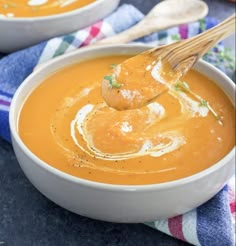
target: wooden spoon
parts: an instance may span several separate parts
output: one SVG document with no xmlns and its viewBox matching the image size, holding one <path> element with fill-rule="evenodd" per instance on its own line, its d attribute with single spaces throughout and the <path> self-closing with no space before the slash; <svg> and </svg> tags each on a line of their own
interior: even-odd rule
<svg viewBox="0 0 236 246">
<path fill-rule="evenodd" d="M 154 48 L 131 58 L 118 65 L 114 70 L 113 74 L 104 77 L 102 84 L 102 94 L 104 99 L 108 105 L 118 110 L 122 110 L 136 108 L 143 106 L 170 88 L 211 48 L 218 42 L 228 36 L 235 31 L 235 14 L 213 28 L 212 28 L 192 38 L 160 47 Z"/>
<path fill-rule="evenodd" d="M 193 22 L 200 19 L 205 17 L 208 12 L 208 7 L 206 3 L 200 0 L 165 0 L 156 5 L 146 16 L 145 18 L 136 25 L 125 31 L 119 34 L 109 38 L 104 39 L 93 44 L 96 44 L 94 45 L 107 44 L 122 43 L 126 43 L 131 41 L 158 31 L 182 24 Z"/>
</svg>

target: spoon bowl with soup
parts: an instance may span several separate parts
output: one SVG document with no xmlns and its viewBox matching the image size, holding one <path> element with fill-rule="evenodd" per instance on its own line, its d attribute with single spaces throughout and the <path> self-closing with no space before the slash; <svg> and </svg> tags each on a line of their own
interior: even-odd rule
<svg viewBox="0 0 236 246">
<path fill-rule="evenodd" d="M 96 219 L 115 222 L 146 222 L 171 217 L 188 211 L 204 203 L 220 191 L 234 173 L 235 159 L 235 124 L 234 120 L 235 106 L 235 85 L 227 76 L 213 66 L 201 60 L 185 75 L 184 79 L 194 93 L 205 100 L 201 102 L 180 87 L 170 90 L 142 108 L 119 111 L 107 106 L 101 94 L 101 79 L 107 74 L 111 73 L 114 66 L 152 47 L 132 44 L 85 48 L 56 59 L 41 66 L 23 82 L 14 96 L 10 110 L 10 125 L 13 147 L 22 170 L 35 187 L 48 198 L 64 208 L 81 215 Z M 219 124 L 209 109 L 205 101 L 209 102 L 220 116 L 224 124 Z"/>
<path fill-rule="evenodd" d="M 177 86 L 189 91 L 194 96 L 186 82 L 182 83 L 180 79 L 204 54 L 218 42 L 235 32 L 235 14 L 218 25 L 192 38 L 173 43 L 169 45 L 154 48 L 129 59 L 114 67 L 113 72 L 107 76 L 104 77 L 102 84 L 102 94 L 104 99 L 108 105 L 118 110 L 132 109 L 141 107 L 165 92 L 173 89 Z M 210 107 L 213 114 L 217 116 L 214 110 Z M 203 99 L 197 97 L 200 101 Z"/>
</svg>

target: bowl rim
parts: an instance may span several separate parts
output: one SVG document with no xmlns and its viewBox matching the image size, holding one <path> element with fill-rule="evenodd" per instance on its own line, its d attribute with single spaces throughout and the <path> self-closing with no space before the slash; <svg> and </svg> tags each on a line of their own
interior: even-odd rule
<svg viewBox="0 0 236 246">
<path fill-rule="evenodd" d="M 79 8 L 69 11 L 64 12 L 59 14 L 55 14 L 46 16 L 30 17 L 20 17 L 4 18 L 0 18 L 0 23 L 2 22 L 11 23 L 18 22 L 16 23 L 37 22 L 46 22 L 52 20 L 56 20 L 69 17 L 70 18 L 75 15 L 79 15 L 81 13 L 85 11 L 88 11 L 98 6 L 103 2 L 110 1 L 108 0 L 95 0 L 95 1 L 89 4 Z M 119 1 L 121 0 L 117 0 L 115 1 Z"/>
<path fill-rule="evenodd" d="M 27 84 L 32 82 L 33 79 L 36 74 L 44 70 L 46 67 L 54 65 L 57 63 L 60 64 L 60 60 L 61 61 L 72 56 L 78 56 L 81 51 L 84 52 L 96 50 L 100 48 L 110 49 L 115 48 L 128 48 L 132 47 L 149 48 L 153 46 L 142 44 L 117 44 L 115 45 L 108 45 L 100 47 L 98 46 L 90 47 L 86 47 L 51 60 L 42 65 L 27 77 L 21 84 L 16 91 L 13 97 L 10 108 L 9 113 L 9 122 L 12 141 L 16 143 L 20 149 L 26 156 L 32 160 L 33 164 L 58 177 L 62 178 L 63 180 L 87 187 L 103 190 L 108 190 L 116 192 L 125 191 L 135 191 L 135 192 L 163 190 L 181 186 L 186 184 L 195 182 L 195 181 L 203 178 L 215 172 L 227 164 L 230 160 L 235 159 L 235 146 L 220 160 L 211 166 L 195 174 L 179 179 L 171 181 L 155 184 L 133 185 L 122 185 L 105 183 L 89 180 L 83 179 L 64 172 L 50 165 L 38 157 L 24 144 L 19 135 L 17 131 L 17 123 L 19 121 L 14 119 L 15 111 L 16 111 L 15 106 L 19 96 L 20 96 Z M 198 63 L 200 63 L 208 69 L 212 70 L 217 73 L 224 79 L 224 82 L 228 83 L 232 88 L 235 92 L 235 85 L 233 81 L 225 74 L 217 68 L 211 64 L 203 60 L 199 60 Z M 22 108 L 15 114 L 19 117 L 20 112 Z M 63 67 L 59 68 L 62 69 Z"/>
</svg>

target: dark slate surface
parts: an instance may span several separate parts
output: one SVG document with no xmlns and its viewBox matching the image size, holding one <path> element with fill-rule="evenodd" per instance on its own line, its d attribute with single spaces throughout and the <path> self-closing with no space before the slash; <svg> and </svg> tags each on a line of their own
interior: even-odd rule
<svg viewBox="0 0 236 246">
<path fill-rule="evenodd" d="M 155 245 L 166 246 L 189 245 L 185 243 L 172 238 L 160 232 L 154 230 L 141 224 L 115 224 L 97 221 L 76 215 L 65 210 L 59 207 L 47 199 L 42 195 L 31 185 L 22 172 L 18 164 L 10 144 L 0 140 L 0 245 L 7 246 L 65 246 L 69 245 L 72 246 L 76 245 L 81 246 L 107 246 L 137 246 L 141 245 L 150 246 Z M 221 20 L 228 16 L 234 12 L 234 5 L 223 0 L 207 0 L 210 10 L 209 15 L 217 18 Z M 159 0 L 121 0 L 121 3 L 131 3 L 138 7 L 143 13 L 147 13 Z M 234 37 L 232 36 L 227 41 L 227 46 L 235 48 L 234 43 Z"/>
</svg>

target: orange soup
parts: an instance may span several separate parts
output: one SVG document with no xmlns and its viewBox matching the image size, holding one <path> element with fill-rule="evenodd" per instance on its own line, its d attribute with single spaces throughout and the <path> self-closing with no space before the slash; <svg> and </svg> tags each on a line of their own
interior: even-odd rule
<svg viewBox="0 0 236 246">
<path fill-rule="evenodd" d="M 235 127 L 234 122 L 234 108 L 230 101 L 221 89 L 210 79 L 193 70 L 189 71 L 183 80 L 201 100 L 197 100 L 189 93 L 176 85 L 145 106 L 133 110 L 118 111 L 108 106 L 104 101 L 101 94 L 101 81 L 105 75 L 111 73 L 113 64 L 119 64 L 125 60 L 127 56 L 102 57 L 72 65 L 59 71 L 47 78 L 29 95 L 24 104 L 19 118 L 18 129 L 21 138 L 27 147 L 38 157 L 50 165 L 66 173 L 85 179 L 99 182 L 115 184 L 149 184 L 160 183 L 180 179 L 197 173 L 209 167 L 226 155 L 234 146 Z M 209 108 L 209 104 L 220 117 L 220 121 L 214 115 Z M 118 92 L 122 88 L 115 88 Z"/>
<path fill-rule="evenodd" d="M 0 17 L 31 17 L 48 16 L 52 15 L 59 14 L 77 9 L 85 6 L 91 3 L 97 1 L 95 0 L 0 0 Z"/>
</svg>

